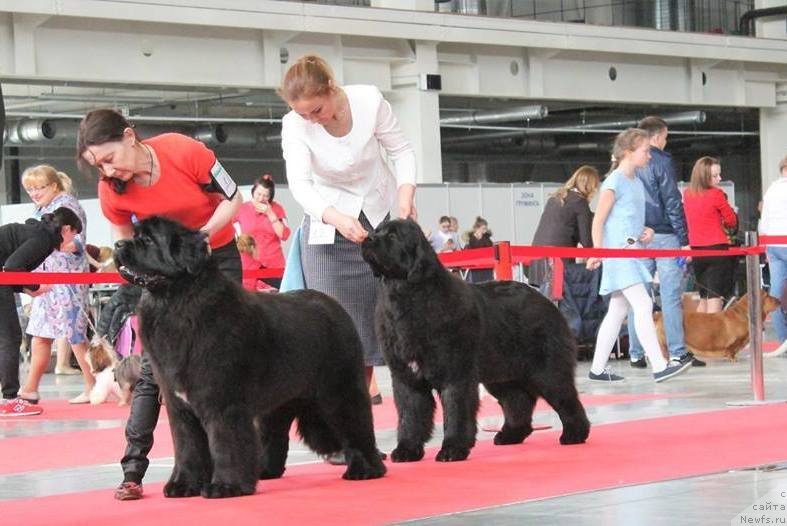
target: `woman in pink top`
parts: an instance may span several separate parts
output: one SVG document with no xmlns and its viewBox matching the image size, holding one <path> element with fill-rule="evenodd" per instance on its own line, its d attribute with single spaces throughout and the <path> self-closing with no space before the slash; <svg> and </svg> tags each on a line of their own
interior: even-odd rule
<svg viewBox="0 0 787 526">
<path fill-rule="evenodd" d="M 737 224 L 737 216 L 727 200 L 727 196 L 719 186 L 721 179 L 721 166 L 717 159 L 710 157 L 701 157 L 694 165 L 689 186 L 684 195 L 684 208 L 688 226 L 689 241 L 692 249 L 726 250 L 730 243 L 723 227 L 734 228 Z M 732 294 L 733 278 L 737 261 L 735 257 L 703 257 L 693 259 L 694 272 L 701 299 L 698 308 L 698 312 L 721 312 L 725 298 Z"/>
<path fill-rule="evenodd" d="M 282 241 L 287 240 L 290 234 L 290 230 L 287 224 L 286 214 L 282 206 L 274 201 L 275 191 L 275 184 L 270 175 L 266 174 L 254 181 L 252 189 L 252 200 L 242 204 L 234 221 L 239 224 L 241 234 L 247 234 L 253 237 L 256 245 L 257 259 L 265 268 L 284 268 L 285 261 L 281 246 Z M 273 287 L 278 289 L 282 278 L 264 278 L 263 281 Z"/>
</svg>

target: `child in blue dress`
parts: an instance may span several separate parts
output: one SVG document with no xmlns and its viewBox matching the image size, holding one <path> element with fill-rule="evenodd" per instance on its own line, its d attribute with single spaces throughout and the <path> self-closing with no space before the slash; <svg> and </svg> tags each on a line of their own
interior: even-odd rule
<svg viewBox="0 0 787 526">
<path fill-rule="evenodd" d="M 599 381 L 619 381 L 625 379 L 609 371 L 606 367 L 611 351 L 630 308 L 634 311 L 635 327 L 651 365 L 655 381 L 660 382 L 676 376 L 691 366 L 691 361 L 684 363 L 668 363 L 662 355 L 652 315 L 652 300 L 644 285 L 653 279 L 644 264 L 637 258 L 606 258 L 603 262 L 600 295 L 611 294 L 609 308 L 599 329 L 589 379 Z M 643 184 L 635 175 L 635 170 L 645 166 L 650 158 L 648 136 L 642 129 L 628 129 L 618 134 L 613 147 L 613 167 L 602 185 L 598 204 L 592 225 L 593 247 L 615 248 L 640 247 L 649 243 L 655 231 L 645 226 L 645 192 Z M 597 269 L 602 263 L 601 258 L 591 257 L 586 262 L 587 269 Z"/>
</svg>

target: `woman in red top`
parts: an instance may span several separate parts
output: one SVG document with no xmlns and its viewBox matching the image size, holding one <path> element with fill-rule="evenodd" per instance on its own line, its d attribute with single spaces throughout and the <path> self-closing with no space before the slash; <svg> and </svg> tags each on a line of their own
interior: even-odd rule
<svg viewBox="0 0 787 526">
<path fill-rule="evenodd" d="M 111 222 L 114 239 L 130 239 L 133 235 L 133 222 L 155 215 L 164 216 L 207 234 L 212 251 L 210 256 L 223 273 L 240 284 L 242 275 L 240 258 L 234 239 L 234 231 L 231 221 L 243 201 L 239 191 L 212 151 L 196 140 L 180 134 L 168 133 L 140 141 L 130 123 L 118 112 L 107 108 L 89 112 L 80 123 L 77 149 L 79 162 L 96 168 L 99 174 L 98 193 L 103 214 Z M 114 494 L 118 500 L 134 500 L 142 497 L 141 482 L 149 463 L 147 456 L 153 444 L 153 433 L 160 410 L 159 389 L 153 377 L 150 361 L 143 354 L 140 379 L 134 389 L 130 412 L 126 427 L 127 448 L 121 464 L 125 478 Z"/>
<path fill-rule="evenodd" d="M 254 239 L 256 245 L 257 255 L 256 259 L 266 268 L 284 268 L 285 261 L 281 246 L 282 241 L 286 241 L 290 234 L 285 211 L 279 203 L 274 201 L 275 191 L 275 184 L 270 175 L 266 174 L 254 181 L 252 189 L 252 201 L 244 202 L 234 220 L 240 225 L 240 233 L 251 235 Z M 264 278 L 263 281 L 273 287 L 278 289 L 281 283 L 281 278 Z"/>
<path fill-rule="evenodd" d="M 719 186 L 721 179 L 721 166 L 717 159 L 705 156 L 697 160 L 693 168 L 689 187 L 684 194 L 684 208 L 688 226 L 689 241 L 692 249 L 725 250 L 729 248 L 729 241 L 723 227 L 732 228 L 737 227 L 737 216 L 727 200 L 727 196 Z M 703 257 L 693 259 L 693 266 L 701 300 L 698 308 L 699 312 L 718 312 L 722 310 L 724 298 L 731 295 L 734 281 L 733 277 L 737 262 L 735 257 Z"/>
</svg>

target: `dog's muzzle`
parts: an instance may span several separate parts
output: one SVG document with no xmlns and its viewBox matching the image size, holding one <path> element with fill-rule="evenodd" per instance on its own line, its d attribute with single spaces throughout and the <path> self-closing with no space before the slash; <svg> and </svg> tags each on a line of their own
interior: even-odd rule
<svg viewBox="0 0 787 526">
<path fill-rule="evenodd" d="M 149 290 L 159 289 L 166 285 L 170 280 L 166 277 L 158 275 L 150 276 L 137 274 L 132 271 L 126 266 L 121 266 L 118 271 L 122 278 L 132 284 L 137 285 Z"/>
</svg>

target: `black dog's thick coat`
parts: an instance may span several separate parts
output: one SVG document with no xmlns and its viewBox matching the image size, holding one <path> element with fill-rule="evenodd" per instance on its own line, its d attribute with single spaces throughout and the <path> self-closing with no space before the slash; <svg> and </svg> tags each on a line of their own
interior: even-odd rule
<svg viewBox="0 0 787 526">
<path fill-rule="evenodd" d="M 444 412 L 444 441 L 436 457 L 438 461 L 465 460 L 475 443 L 479 381 L 498 400 L 503 409 L 505 423 L 494 439 L 495 444 L 520 444 L 532 431 L 532 415 L 537 398 L 541 396 L 557 411 L 563 425 L 561 444 L 583 443 L 588 436 L 590 425 L 574 384 L 575 360 L 575 341 L 564 319 L 556 307 L 530 286 L 514 282 L 494 282 L 472 285 L 458 279 L 445 270 L 418 225 L 412 221 L 395 220 L 380 225 L 362 245 L 363 257 L 384 281 L 376 309 L 376 327 L 384 355 L 391 370 L 395 402 L 399 415 L 397 448 L 390 454 L 394 462 L 420 461 L 433 429 L 434 402 L 432 388 L 439 393 Z"/>
<path fill-rule="evenodd" d="M 369 479 L 383 476 L 386 470 L 376 450 L 370 401 L 365 383 L 361 342 L 350 317 L 334 300 L 314 290 L 272 295 L 250 293 L 221 274 L 210 260 L 204 236 L 167 219 L 153 217 L 137 224 L 134 239 L 117 243 L 115 256 L 125 277 L 146 287 L 139 306 L 141 337 L 166 400 L 175 448 L 175 466 L 163 492 L 170 497 L 192 496 L 225 497 L 254 493 L 257 479 L 279 478 L 285 469 L 291 423 L 297 418 L 299 431 L 308 447 L 322 455 L 344 450 L 347 460 L 346 479 Z"/>
</svg>

